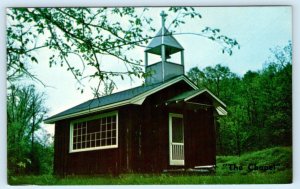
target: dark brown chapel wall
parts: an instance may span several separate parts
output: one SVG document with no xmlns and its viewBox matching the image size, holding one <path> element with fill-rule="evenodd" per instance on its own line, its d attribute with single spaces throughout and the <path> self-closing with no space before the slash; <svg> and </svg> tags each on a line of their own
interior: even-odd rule
<svg viewBox="0 0 300 189">
<path fill-rule="evenodd" d="M 132 170 L 132 154 L 135 153 L 132 147 L 133 143 L 132 135 L 129 133 L 133 132 L 132 126 L 135 125 L 132 121 L 132 112 L 134 108 L 133 106 L 125 106 L 118 109 L 118 115 L 119 119 L 118 128 L 118 148 L 78 152 L 73 153 L 69 153 L 70 122 L 71 120 L 66 120 L 60 121 L 55 124 L 55 143 L 54 147 L 55 151 L 54 160 L 54 173 L 58 175 L 83 174 L 113 174 L 125 172 Z M 110 110 L 106 112 L 114 111 Z M 95 115 L 101 113 L 96 113 Z"/>
<path fill-rule="evenodd" d="M 169 98 L 188 89 L 184 84 L 178 84 L 148 97 L 135 115 L 139 115 L 133 120 L 141 120 L 141 147 L 142 151 L 140 156 L 137 156 L 137 152 L 132 155 L 136 157 L 135 165 L 140 169 L 134 169 L 144 172 L 160 172 L 166 169 L 178 168 L 178 166 L 169 166 L 169 126 L 168 119 L 169 113 L 178 113 L 183 114 L 184 118 L 185 146 L 185 168 L 194 168 L 195 166 L 206 165 L 215 165 L 216 148 L 215 135 L 215 129 L 213 113 L 213 108 L 192 110 L 187 107 L 187 105 L 181 104 L 173 106 L 167 106 L 163 103 Z M 204 95 L 193 100 L 197 102 L 208 104 L 212 104 L 211 100 Z M 138 149 L 138 146 L 134 146 L 134 149 Z M 136 145 L 139 142 L 135 142 Z"/>
<path fill-rule="evenodd" d="M 204 107 L 198 106 L 197 110 L 187 110 L 185 117 L 186 117 L 185 122 L 185 130 L 186 132 L 185 137 L 186 146 L 185 144 L 186 166 L 192 168 L 192 167 L 204 165 L 216 165 L 216 140 L 214 111 L 214 107 Z M 188 101 L 194 103 L 199 103 L 203 104 L 212 105 L 213 103 L 210 97 L 206 94 L 202 94 Z"/>
<path fill-rule="evenodd" d="M 190 162 L 194 162 L 194 166 L 201 165 L 216 165 L 216 135 L 215 120 L 214 113 L 215 109 L 212 107 L 206 108 L 202 107 L 196 112 L 193 113 L 197 115 L 188 120 L 190 120 L 192 128 L 193 137 L 197 143 L 191 148 L 196 149 L 196 153 L 190 157 L 193 157 Z M 213 105 L 213 102 L 210 96 L 206 93 L 189 100 L 192 102 L 195 102 L 204 104 Z M 191 115 L 193 114 L 188 114 Z"/>
<path fill-rule="evenodd" d="M 165 106 L 164 102 L 168 99 L 184 91 L 192 89 L 185 83 L 178 83 L 150 96 L 144 101 L 143 105 L 129 105 L 117 109 L 119 113 L 118 136 L 118 148 L 73 153 L 69 153 L 69 144 L 70 120 L 58 121 L 55 126 L 55 148 L 54 167 L 55 173 L 59 175 L 74 174 L 82 174 L 119 173 L 131 171 L 140 172 L 161 172 L 162 170 L 171 168 L 169 165 L 169 134 L 168 113 L 183 113 L 185 124 L 185 151 L 186 167 L 191 167 L 199 165 L 215 164 L 215 137 L 212 112 L 199 110 L 197 113 L 189 110 L 184 111 L 184 107 L 175 107 Z"/>
<path fill-rule="evenodd" d="M 64 175 L 66 172 L 66 165 L 67 163 L 66 154 L 68 150 L 68 146 L 65 144 L 68 143 L 68 137 L 66 137 L 66 133 L 67 133 L 69 127 L 65 126 L 69 123 L 66 121 L 60 121 L 55 124 L 54 146 L 54 174 L 59 175 Z"/>
<path fill-rule="evenodd" d="M 160 172 L 164 170 L 169 168 L 169 133 L 168 115 L 171 111 L 168 106 L 165 105 L 165 102 L 169 99 L 185 91 L 193 89 L 184 82 L 179 82 L 148 97 L 144 102 L 142 106 L 137 107 L 137 113 L 133 114 L 137 117 L 133 120 L 138 120 L 141 122 L 136 125 L 140 125 L 141 132 L 141 138 L 140 147 L 138 142 L 135 142 L 134 149 L 141 148 L 141 153 L 134 153 L 135 163 L 135 170 L 143 172 Z M 179 108 L 177 112 L 181 113 L 183 108 Z M 136 127 L 136 130 L 139 130 L 139 127 Z M 135 139 L 138 141 L 138 138 Z"/>
<path fill-rule="evenodd" d="M 152 106 L 145 106 L 144 111 L 151 112 L 153 114 L 143 117 L 142 136 L 142 150 L 140 158 L 137 152 L 132 155 L 138 159 L 133 161 L 136 167 L 135 171 L 148 172 L 160 172 L 167 169 L 180 168 L 180 166 L 169 166 L 169 132 L 168 113 L 178 113 L 183 114 L 184 118 L 185 148 L 185 168 L 194 168 L 195 166 L 206 165 L 215 165 L 215 157 L 216 153 L 215 140 L 215 133 L 213 113 L 211 109 L 205 110 L 199 110 L 195 112 L 192 110 L 184 110 L 184 107 L 176 107 L 178 108 L 170 107 L 156 108 Z M 138 149 L 137 144 L 134 148 Z"/>
<path fill-rule="evenodd" d="M 69 153 L 69 121 L 63 121 L 57 123 L 55 127 L 55 149 L 54 168 L 55 174 L 59 175 L 82 174 L 95 174 L 108 173 L 115 174 L 118 170 L 118 149 L 108 149 L 89 151 L 81 152 Z"/>
<path fill-rule="evenodd" d="M 185 157 L 186 167 L 190 168 L 194 168 L 195 166 L 208 165 L 215 165 L 216 161 L 215 159 L 216 155 L 216 149 L 215 132 L 214 123 L 213 110 L 211 109 L 205 110 L 201 109 L 196 111 L 198 112 L 192 111 L 188 111 L 186 115 L 184 120 L 185 130 Z"/>
<path fill-rule="evenodd" d="M 140 172 L 160 172 L 165 161 L 168 156 L 167 151 L 163 150 L 167 144 L 168 137 L 166 139 L 164 134 L 168 123 L 163 123 L 164 119 L 163 120 L 165 112 L 163 112 L 161 107 L 155 107 L 155 103 L 150 98 L 145 101 L 145 104 L 139 108 L 140 111 L 136 114 L 140 116 L 135 120 L 138 120 L 139 124 L 137 124 L 135 136 L 135 142 L 133 146 L 135 150 L 134 157 L 135 161 L 134 170 Z"/>
</svg>

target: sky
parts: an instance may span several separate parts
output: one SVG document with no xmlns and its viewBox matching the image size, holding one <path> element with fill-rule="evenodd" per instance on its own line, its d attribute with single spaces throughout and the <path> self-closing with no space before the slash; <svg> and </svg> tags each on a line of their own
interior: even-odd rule
<svg viewBox="0 0 300 189">
<path fill-rule="evenodd" d="M 291 20 L 290 13 L 282 10 L 260 11 L 254 9 L 262 10 L 256 5 L 292 5 L 293 13 L 293 87 L 293 157 L 299 157 L 299 146 L 300 138 L 297 136 L 300 131 L 298 127 L 300 120 L 298 115 L 300 111 L 299 106 L 300 102 L 299 97 L 300 91 L 299 87 L 300 77 L 297 73 L 300 69 L 299 63 L 300 57 L 298 53 L 300 49 L 299 37 L 300 31 L 300 24 L 299 20 L 300 16 L 300 1 L 296 0 L 203 0 L 188 0 L 184 1 L 180 0 L 141 0 L 137 1 L 125 0 L 97 1 L 75 0 L 70 1 L 66 0 L 54 1 L 56 0 L 33 0 L 29 1 L 19 0 L 2 0 L 0 3 L 2 9 L 0 23 L 0 39 L 2 47 L 0 54 L 2 58 L 2 64 L 0 64 L 0 86 L 2 93 L 0 93 L 0 103 L 2 107 L 0 110 L 0 124 L 3 126 L 7 124 L 6 121 L 6 67 L 4 63 L 6 61 L 5 40 L 5 7 L 34 7 L 38 6 L 42 7 L 67 6 L 77 7 L 82 6 L 140 6 L 187 5 L 191 6 L 195 5 L 202 6 L 247 6 L 252 5 L 256 7 L 251 10 L 245 11 L 245 9 L 234 11 L 230 8 L 213 10 L 215 8 L 201 8 L 202 18 L 201 23 L 221 29 L 221 32 L 237 39 L 241 45 L 241 49 L 229 57 L 223 55 L 218 47 L 203 39 L 199 39 L 192 36 L 188 36 L 190 43 L 187 38 L 183 41 L 177 37 L 178 41 L 184 46 L 186 55 L 185 59 L 186 66 L 196 66 L 203 67 L 221 62 L 225 65 L 229 66 L 232 71 L 242 74 L 249 69 L 254 70 L 261 69 L 265 60 L 270 54 L 268 49 L 277 45 L 285 45 L 287 40 L 291 40 Z M 46 82 L 56 88 L 46 88 L 40 87 L 40 90 L 45 92 L 47 96 L 46 106 L 50 108 L 49 116 L 64 110 L 82 102 L 92 97 L 92 95 L 86 93 L 82 95 L 78 93 L 72 77 L 66 72 L 62 72 L 61 68 L 53 68 L 49 69 L 48 62 L 42 62 L 35 68 L 35 72 Z M 264 185 L 264 188 L 299 188 L 299 161 L 293 161 L 293 184 L 285 185 Z M 0 153 L 2 156 L 0 163 L 0 167 L 5 170 L 7 166 L 6 161 L 6 127 L 0 127 Z M 218 188 L 222 187 L 231 188 L 256 188 L 258 185 L 225 185 L 227 186 L 213 185 L 207 186 L 203 185 L 202 188 Z M 3 188 L 7 188 L 6 171 L 1 171 L 0 184 Z M 126 89 L 139 84 L 136 82 L 132 84 L 128 81 L 120 84 L 118 90 Z M 186 30 L 188 31 L 199 25 L 191 25 L 186 24 Z M 53 125 L 43 125 L 47 130 L 53 132 Z M 158 15 L 153 14 L 153 18 L 158 20 L 158 28 L 160 19 Z M 40 188 L 37 186 L 26 186 L 26 188 Z M 197 43 L 190 42 L 196 39 Z M 193 61 L 187 61 L 190 57 Z M 187 55 L 190 51 L 191 55 Z"/>
<path fill-rule="evenodd" d="M 188 19 L 184 25 L 176 29 L 176 32 L 181 32 L 198 33 L 207 26 L 220 29 L 221 33 L 237 40 L 241 47 L 240 49 L 234 49 L 233 55 L 223 54 L 220 46 L 210 40 L 194 35 L 179 35 L 175 37 L 185 49 L 185 70 L 187 71 L 193 67 L 205 68 L 207 66 L 213 66 L 217 64 L 221 64 L 229 67 L 231 71 L 241 76 L 249 70 L 256 71 L 262 69 L 265 62 L 271 54 L 270 49 L 279 46 L 285 46 L 292 37 L 292 28 L 291 7 L 277 7 L 198 7 L 197 9 L 202 15 L 202 20 L 196 20 Z M 82 94 L 77 89 L 78 85 L 70 72 L 66 72 L 66 67 L 61 68 L 60 66 L 49 68 L 48 57 L 49 52 L 45 50 L 38 51 L 39 64 L 31 67 L 31 70 L 36 76 L 50 87 L 45 88 L 37 83 L 38 90 L 46 94 L 46 101 L 45 105 L 49 108 L 48 117 L 74 106 L 94 97 L 89 89 L 89 85 L 96 85 L 92 82 L 86 84 L 84 93 Z M 115 81 L 117 85 L 115 92 L 135 87 L 141 84 L 142 80 L 135 78 L 133 82 L 126 78 L 123 82 L 119 77 Z M 159 13 L 164 9 L 160 8 L 151 8 L 147 15 L 153 17 L 155 29 L 160 29 L 161 25 L 161 20 Z M 103 64 L 105 69 L 114 71 L 125 69 L 125 67 L 120 67 L 116 60 L 105 57 L 102 57 L 104 62 L 109 62 L 109 64 Z M 134 56 L 144 59 L 143 49 L 138 49 L 132 52 Z M 52 134 L 54 133 L 54 125 L 42 125 L 46 130 Z M 172 19 L 169 14 L 166 21 L 166 27 Z M 150 58 L 150 63 L 155 61 Z"/>
</svg>

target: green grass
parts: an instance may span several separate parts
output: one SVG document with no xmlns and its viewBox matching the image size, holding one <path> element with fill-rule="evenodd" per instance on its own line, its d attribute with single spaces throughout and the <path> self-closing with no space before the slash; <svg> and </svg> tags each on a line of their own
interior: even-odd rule
<svg viewBox="0 0 300 189">
<path fill-rule="evenodd" d="M 29 184 L 40 185 L 116 185 L 123 184 L 121 185 L 134 184 L 255 184 L 288 183 L 292 183 L 292 151 L 290 147 L 278 147 L 244 154 L 240 157 L 234 156 L 223 156 L 217 157 L 217 172 L 213 175 L 208 175 L 166 174 L 124 174 L 116 177 L 108 176 L 70 176 L 63 178 L 55 177 L 51 175 L 33 176 L 11 176 L 8 180 L 9 184 L 14 185 L 25 185 Z M 280 164 L 274 171 L 249 171 L 246 165 L 250 163 L 256 163 L 258 166 L 261 165 Z M 234 164 L 243 166 L 243 170 L 239 171 L 230 171 L 228 167 L 222 165 L 225 164 Z"/>
<path fill-rule="evenodd" d="M 259 151 L 254 152 L 250 152 L 242 155 L 240 157 L 236 156 L 218 156 L 217 159 L 217 174 L 220 175 L 230 175 L 235 174 L 244 175 L 260 173 L 264 172 L 267 173 L 274 173 L 286 170 L 291 170 L 292 168 L 292 148 L 290 147 L 273 147 L 275 148 L 271 148 Z M 275 170 L 259 171 L 251 171 L 247 168 L 249 164 L 256 164 L 257 166 L 276 165 L 276 166 Z M 226 164 L 231 164 L 240 165 L 244 168 L 240 171 L 233 170 L 229 170 L 229 166 L 223 166 Z"/>
<path fill-rule="evenodd" d="M 33 185 L 31 184 L 38 185 L 116 185 L 145 184 L 143 185 L 152 184 L 259 184 L 290 183 L 292 178 L 292 174 L 291 170 L 287 171 L 282 171 L 275 173 L 269 174 L 263 173 L 259 173 L 248 175 L 231 175 L 223 176 L 217 175 L 213 176 L 197 175 L 168 175 L 164 174 L 158 175 L 132 174 L 121 175 L 118 177 L 94 177 L 72 176 L 64 178 L 56 178 L 50 175 L 38 176 L 33 176 L 11 177 L 9 183 L 13 185 Z"/>
</svg>

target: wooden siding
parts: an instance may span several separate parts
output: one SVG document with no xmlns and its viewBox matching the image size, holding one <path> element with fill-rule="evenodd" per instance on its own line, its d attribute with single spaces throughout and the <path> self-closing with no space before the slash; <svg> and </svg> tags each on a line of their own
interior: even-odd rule
<svg viewBox="0 0 300 189">
<path fill-rule="evenodd" d="M 169 166 L 169 127 L 168 123 L 169 113 L 178 113 L 183 114 L 184 126 L 185 168 L 194 168 L 194 166 L 215 164 L 215 158 L 216 152 L 214 120 L 212 108 L 204 109 L 200 108 L 196 110 L 190 107 L 185 103 L 171 104 L 167 106 L 163 103 L 174 96 L 192 88 L 184 82 L 179 82 L 148 97 L 142 105 L 128 105 L 117 109 L 119 118 L 118 129 L 118 148 L 112 149 L 105 149 L 72 153 L 69 153 L 69 141 L 70 123 L 71 119 L 56 122 L 55 127 L 55 147 L 54 168 L 55 174 L 60 175 L 83 174 L 117 174 L 127 172 L 160 172 L 166 169 L 178 168 L 178 166 Z M 213 103 L 205 96 L 199 96 L 190 101 L 211 104 Z"/>
<path fill-rule="evenodd" d="M 55 127 L 55 140 L 54 173 L 58 175 L 68 175 L 77 174 L 81 175 L 90 174 L 117 174 L 122 172 L 126 172 L 130 170 L 131 156 L 131 151 L 129 146 L 133 145 L 130 143 L 131 138 L 129 134 L 131 132 L 130 128 L 131 122 L 128 120 L 132 120 L 130 110 L 131 112 L 132 107 L 128 106 L 127 107 L 123 107 L 118 110 L 119 119 L 118 136 L 118 148 L 96 150 L 79 152 L 69 153 L 70 131 L 70 123 L 72 120 L 67 120 L 56 122 Z"/>
</svg>

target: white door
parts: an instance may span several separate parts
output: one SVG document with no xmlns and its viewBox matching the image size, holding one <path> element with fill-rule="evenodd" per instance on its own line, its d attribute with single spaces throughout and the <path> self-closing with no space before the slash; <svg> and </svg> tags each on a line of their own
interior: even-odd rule
<svg viewBox="0 0 300 189">
<path fill-rule="evenodd" d="M 184 165 L 184 133 L 183 116 L 184 115 L 180 114 L 169 113 L 169 149 L 170 165 L 177 165 L 181 166 Z"/>
</svg>

